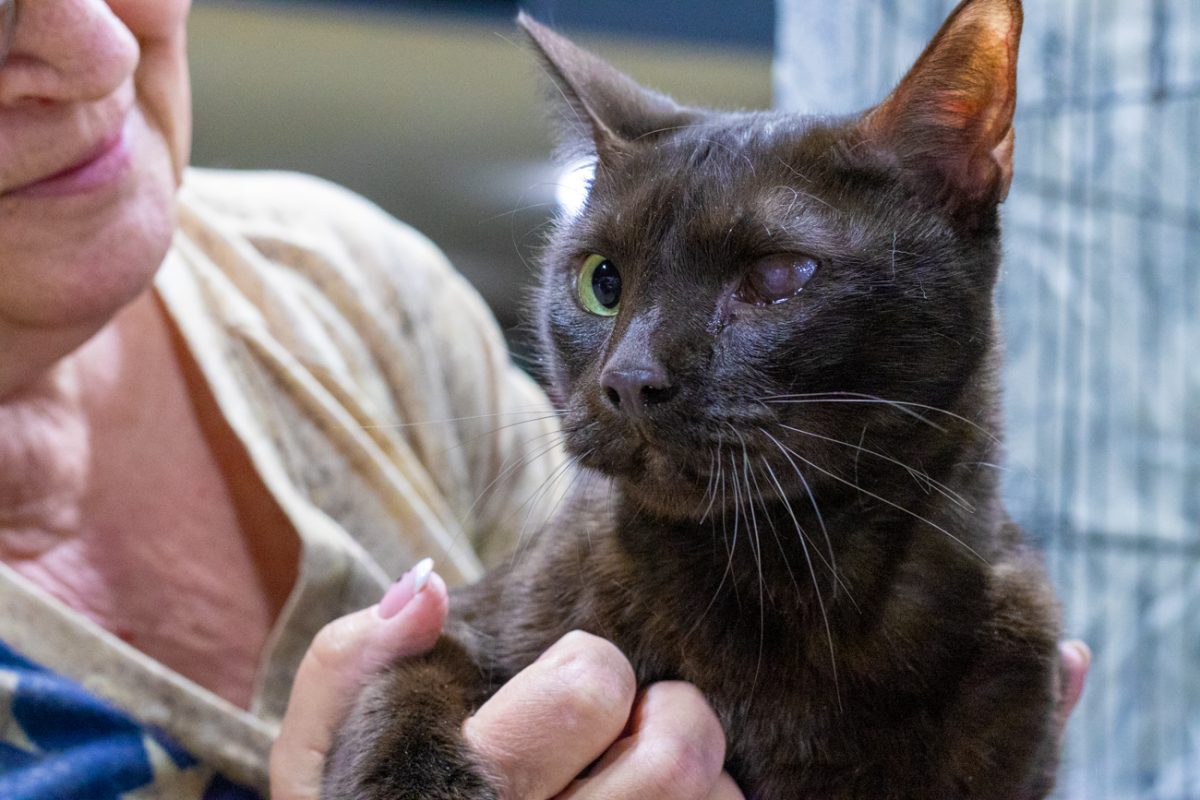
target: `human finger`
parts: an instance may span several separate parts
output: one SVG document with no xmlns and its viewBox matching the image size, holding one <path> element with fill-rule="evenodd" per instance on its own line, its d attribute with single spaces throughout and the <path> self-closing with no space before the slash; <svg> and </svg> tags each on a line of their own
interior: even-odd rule
<svg viewBox="0 0 1200 800">
<path fill-rule="evenodd" d="M 1060 736 L 1065 727 L 1069 717 L 1081 697 L 1093 654 L 1085 643 L 1079 640 L 1071 640 L 1059 644 L 1060 662 L 1060 679 L 1059 716 Z"/>
<path fill-rule="evenodd" d="M 615 645 L 594 635 L 576 631 L 568 634 L 548 649 L 540 658 L 505 684 L 462 726 L 469 745 L 495 769 L 505 789 L 505 796 L 514 800 L 543 800 L 554 796 L 597 759 L 624 730 L 636 692 L 635 678 L 631 665 Z"/>
<path fill-rule="evenodd" d="M 589 800 L 654 797 L 663 800 L 706 800 L 711 796 L 741 798 L 740 793 L 730 794 L 732 781 L 721 781 L 726 745 L 723 730 L 714 712 L 697 688 L 685 682 L 671 681 L 652 684 L 641 693 L 630 718 L 629 734 L 616 742 L 587 776 L 575 782 L 560 800 Z"/>
<path fill-rule="evenodd" d="M 392 661 L 425 652 L 435 644 L 444 622 L 448 605 L 446 586 L 428 559 L 414 567 L 389 589 L 380 603 L 338 619 L 326 625 L 313 640 L 298 669 L 280 731 L 271 751 L 269 769 L 271 796 L 277 800 L 318 800 L 324 760 L 334 735 L 365 679 Z"/>
</svg>

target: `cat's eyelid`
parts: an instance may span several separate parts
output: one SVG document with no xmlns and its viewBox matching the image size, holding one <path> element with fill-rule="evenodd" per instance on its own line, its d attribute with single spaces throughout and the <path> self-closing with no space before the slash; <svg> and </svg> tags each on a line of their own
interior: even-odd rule
<svg viewBox="0 0 1200 800">
<path fill-rule="evenodd" d="M 812 261 L 818 271 L 824 270 L 831 261 L 827 258 L 801 249 L 791 249 L 781 250 L 777 249 L 769 252 L 764 252 L 747 260 L 742 274 L 747 274 L 764 263 L 776 259 L 790 259 L 794 261 Z"/>
<path fill-rule="evenodd" d="M 732 295 L 735 301 L 751 306 L 762 307 L 774 306 L 791 300 L 803 294 L 813 277 L 822 270 L 823 264 L 821 260 L 807 253 L 791 252 L 782 252 L 761 257 L 752 261 L 742 276 Z"/>
</svg>

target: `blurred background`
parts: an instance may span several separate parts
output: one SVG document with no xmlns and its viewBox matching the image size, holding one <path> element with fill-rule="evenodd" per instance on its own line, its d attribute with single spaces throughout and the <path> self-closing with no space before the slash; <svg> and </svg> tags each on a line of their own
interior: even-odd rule
<svg viewBox="0 0 1200 800">
<path fill-rule="evenodd" d="M 507 330 L 515 327 L 531 271 L 527 265 L 540 240 L 541 228 L 554 209 L 561 167 L 551 161 L 552 143 L 537 70 L 514 25 L 517 3 L 483 0 L 427 2 L 202 2 L 191 12 L 190 41 L 196 118 L 193 164 L 208 166 L 288 169 L 317 174 L 353 189 L 430 236 L 482 292 Z M 770 106 L 775 10 L 770 0 L 638 2 L 546 2 L 523 6 L 540 19 L 568 31 L 644 82 L 687 102 L 730 108 L 760 108 Z"/>
<path fill-rule="evenodd" d="M 1022 47 L 1014 188 L 1005 206 L 1006 260 L 999 293 L 1006 345 L 1007 506 L 1042 547 L 1063 601 L 1067 633 L 1087 640 L 1096 653 L 1084 698 L 1071 723 L 1057 797 L 1075 800 L 1200 800 L 1200 0 L 1028 0 Z M 193 163 L 205 166 L 301 170 L 350 186 L 432 237 L 481 291 L 510 332 L 533 273 L 528 265 L 562 182 L 540 106 L 537 72 L 514 31 L 515 2 L 413 0 L 320 2 L 198 0 L 190 24 L 196 119 Z M 524 7 L 647 84 L 685 102 L 733 109 L 775 106 L 800 111 L 846 111 L 875 103 L 897 81 L 955 3 L 951 0 L 539 0 Z"/>
</svg>

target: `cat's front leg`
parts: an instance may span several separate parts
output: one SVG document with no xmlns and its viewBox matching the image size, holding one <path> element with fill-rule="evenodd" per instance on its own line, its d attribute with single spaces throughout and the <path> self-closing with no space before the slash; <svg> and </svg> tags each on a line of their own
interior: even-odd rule
<svg viewBox="0 0 1200 800">
<path fill-rule="evenodd" d="M 1059 746 L 1059 681 L 1061 666 L 1057 642 L 1060 630 L 1057 608 L 1038 558 L 1031 551 L 1022 550 L 1007 560 L 993 564 L 992 585 L 994 608 L 980 639 L 982 645 L 973 669 L 965 677 L 962 689 L 946 720 L 951 742 L 946 752 L 944 783 L 955 790 L 950 796 L 981 800 L 1040 800 L 1051 792 L 1057 767 Z"/>
<path fill-rule="evenodd" d="M 497 783 L 482 760 L 469 748 L 462 735 L 462 723 L 483 699 L 485 689 L 480 671 L 463 647 L 448 636 L 442 636 L 433 650 L 426 655 L 400 661 L 375 677 L 362 691 L 337 734 L 328 756 L 322 783 L 322 800 L 494 800 L 499 797 Z"/>
</svg>

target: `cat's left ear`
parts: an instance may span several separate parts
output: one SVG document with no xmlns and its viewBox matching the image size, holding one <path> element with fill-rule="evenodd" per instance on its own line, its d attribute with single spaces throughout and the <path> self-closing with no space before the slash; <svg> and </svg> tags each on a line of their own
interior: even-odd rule
<svg viewBox="0 0 1200 800">
<path fill-rule="evenodd" d="M 666 96 L 643 87 L 603 60 L 539 23 L 522 11 L 516 21 L 527 34 L 555 88 L 550 98 L 557 107 L 560 132 L 560 148 L 566 158 L 595 154 L 601 162 L 618 157 L 622 150 L 662 130 L 688 124 L 696 116 Z"/>
<path fill-rule="evenodd" d="M 1001 202 L 1007 194 L 1013 173 L 1013 117 L 1016 99 L 1016 66 L 1022 15 L 1020 0 L 964 0 L 953 12 L 903 80 L 885 101 L 865 114 L 859 126 L 869 142 L 895 155 L 901 166 L 953 213 L 977 211 Z"/>
</svg>

